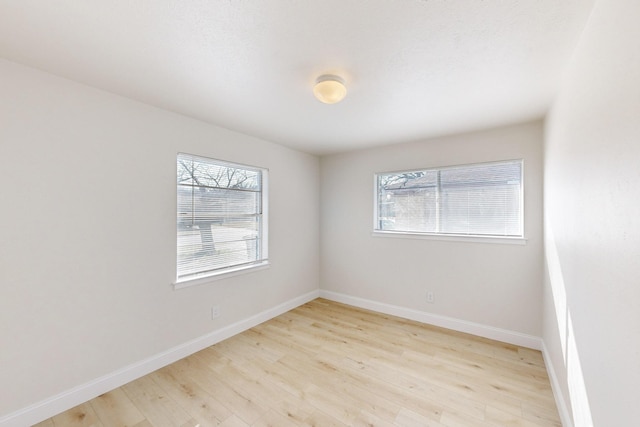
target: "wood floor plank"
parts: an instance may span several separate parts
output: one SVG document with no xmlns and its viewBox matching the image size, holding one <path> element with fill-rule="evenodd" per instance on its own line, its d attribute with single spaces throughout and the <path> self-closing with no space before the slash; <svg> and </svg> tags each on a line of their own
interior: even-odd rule
<svg viewBox="0 0 640 427">
<path fill-rule="evenodd" d="M 90 401 L 90 403 L 100 421 L 106 426 L 134 426 L 145 421 L 145 417 L 131 401 L 121 387 L 102 395 Z"/>
<path fill-rule="evenodd" d="M 42 423 L 38 427 L 83 426 L 183 427 L 348 426 L 505 427 L 557 427 L 561 426 L 541 352 L 324 300 L 317 299 L 88 402 Z"/>
<path fill-rule="evenodd" d="M 234 385 L 228 383 L 196 358 L 187 358 L 176 363 L 185 363 L 189 364 L 189 368 L 186 372 L 190 379 L 204 389 L 209 391 L 214 398 L 232 411 L 238 417 L 243 421 L 250 425 L 263 415 L 268 409 L 268 407 L 252 400 L 248 391 Z"/>
<path fill-rule="evenodd" d="M 152 376 L 146 376 L 121 387 L 125 392 L 134 405 L 138 408 L 149 422 L 156 427 L 180 427 L 191 420 L 192 416 L 188 413 L 161 388 L 153 380 Z"/>
<path fill-rule="evenodd" d="M 295 395 L 290 394 L 285 390 L 266 380 L 262 377 L 257 377 L 250 374 L 252 373 L 242 369 L 243 363 L 232 363 L 223 370 L 216 372 L 220 379 L 233 389 L 242 390 L 245 397 L 252 402 L 256 402 L 262 407 L 280 413 L 280 408 L 287 407 L 286 402 L 290 402 L 295 399 Z"/>
<path fill-rule="evenodd" d="M 97 415 L 92 406 L 88 403 L 84 403 L 52 418 L 52 425 L 57 426 L 80 427 L 102 427 L 103 425 L 99 420 Z"/>
<path fill-rule="evenodd" d="M 395 420 L 395 425 L 401 427 L 442 427 L 443 425 L 438 422 L 422 416 L 408 409 L 402 408 Z"/>
<path fill-rule="evenodd" d="M 283 415 L 278 412 L 273 410 L 269 410 L 253 423 L 251 427 L 296 427 L 300 425 L 299 423 Z"/>
<path fill-rule="evenodd" d="M 396 370 L 380 370 L 363 362 L 355 362 L 348 358 L 343 361 L 349 370 L 358 372 L 359 377 L 356 381 L 375 393 L 383 396 L 390 401 L 404 408 L 410 407 L 419 412 L 423 411 L 426 403 L 432 403 L 428 408 L 431 419 L 437 419 L 441 408 L 449 408 L 464 412 L 477 418 L 483 418 L 485 408 L 483 404 L 451 391 Z"/>
<path fill-rule="evenodd" d="M 358 419 L 354 420 L 352 427 L 371 427 L 373 426 L 378 427 L 395 427 L 395 424 L 382 419 L 371 413 L 365 410 L 361 410 Z"/>
<path fill-rule="evenodd" d="M 305 398 L 309 403 L 323 412 L 346 425 L 351 425 L 354 420 L 358 419 L 359 409 L 353 405 L 349 404 L 345 398 L 345 396 L 337 396 L 316 386 L 312 386 L 306 393 Z"/>
<path fill-rule="evenodd" d="M 191 380 L 177 365 L 173 364 L 150 374 L 153 380 L 203 427 L 206 426 L 216 426 L 233 415 L 232 411 L 223 405 L 208 392 Z"/>
<path fill-rule="evenodd" d="M 459 413 L 452 411 L 444 411 L 441 418 L 440 423 L 447 427 L 505 427 L 507 426 L 502 426 L 482 420 L 475 419 L 464 414 Z"/>
<path fill-rule="evenodd" d="M 316 410 L 310 417 L 305 420 L 306 425 L 313 427 L 345 427 L 348 425 L 341 422 L 319 410 Z"/>
<path fill-rule="evenodd" d="M 270 382 L 276 385 L 281 389 L 294 396 L 300 398 L 304 398 L 304 394 L 307 388 L 312 385 L 308 378 L 290 370 L 287 367 L 280 363 L 269 364 L 257 359 L 254 363 L 267 374 L 267 377 Z"/>
<path fill-rule="evenodd" d="M 390 402 L 390 406 L 387 409 L 398 407 L 410 408 L 414 411 L 434 420 L 439 419 L 442 410 L 441 406 L 428 399 L 424 396 L 420 395 L 420 389 L 419 382 L 400 378 L 394 372 L 366 371 L 366 373 L 345 369 L 340 372 L 342 377 L 347 379 L 355 391 L 360 387 L 366 388 L 382 398 Z M 365 366 L 364 362 L 359 362 L 358 367 Z"/>
<path fill-rule="evenodd" d="M 490 405 L 487 405 L 486 420 L 491 423 L 498 426 L 511 427 L 540 427 L 540 424 L 535 423 L 524 418 L 516 416 L 510 413 L 501 410 Z"/>
<path fill-rule="evenodd" d="M 249 424 L 248 424 L 241 420 L 238 416 L 234 415 L 232 415 L 221 423 L 218 427 L 250 427 Z"/>
</svg>

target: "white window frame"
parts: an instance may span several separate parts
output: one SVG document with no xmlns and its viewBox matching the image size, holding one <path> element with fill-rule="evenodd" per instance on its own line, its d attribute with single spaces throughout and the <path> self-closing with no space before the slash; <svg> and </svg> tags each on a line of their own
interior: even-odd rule
<svg viewBox="0 0 640 427">
<path fill-rule="evenodd" d="M 178 241 L 179 225 L 176 215 L 176 278 L 173 284 L 175 290 L 191 286 L 197 285 L 238 275 L 258 271 L 269 267 L 268 248 L 268 239 L 269 235 L 268 230 L 268 169 L 260 167 L 253 166 L 216 159 L 203 156 L 184 153 L 178 153 L 176 157 L 176 177 L 177 175 L 177 162 L 180 156 L 187 156 L 204 163 L 226 167 L 236 168 L 259 173 L 261 186 L 260 192 L 261 200 L 261 206 L 259 234 L 260 248 L 260 259 L 247 263 L 243 263 L 217 268 L 213 268 L 205 272 L 190 274 L 183 277 L 179 276 L 178 259 Z M 181 185 L 177 183 L 176 187 L 176 206 L 177 212 L 179 212 L 178 201 L 178 187 Z"/>
<path fill-rule="evenodd" d="M 373 226 L 372 237 L 380 237 L 418 239 L 483 243 L 498 243 L 524 245 L 527 241 L 525 234 L 524 202 L 525 190 L 524 171 L 525 163 L 523 159 L 508 159 L 499 161 L 487 162 L 483 162 L 437 167 L 418 168 L 405 170 L 380 172 L 374 174 L 373 179 Z M 479 165 L 487 165 L 505 163 L 510 162 L 521 162 L 520 191 L 520 204 L 519 208 L 520 220 L 522 234 L 513 236 L 493 235 L 471 234 L 462 234 L 435 232 L 404 231 L 386 230 L 379 229 L 379 176 L 383 175 L 407 173 L 423 171 L 440 171 L 448 169 L 459 168 L 467 166 L 471 167 Z"/>
</svg>

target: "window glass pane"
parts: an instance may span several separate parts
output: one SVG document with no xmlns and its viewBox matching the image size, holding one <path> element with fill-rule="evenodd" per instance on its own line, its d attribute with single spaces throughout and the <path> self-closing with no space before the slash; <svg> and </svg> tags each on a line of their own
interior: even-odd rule
<svg viewBox="0 0 640 427">
<path fill-rule="evenodd" d="M 265 253 L 262 238 L 263 225 L 262 180 L 264 171 L 257 169 L 179 153 L 177 163 L 177 269 L 178 279 L 196 275 L 209 274 L 221 269 L 264 261 Z"/>
<path fill-rule="evenodd" d="M 379 175 L 379 216 L 380 230 L 403 231 L 436 232 L 436 197 L 437 171 L 417 171 L 404 173 Z"/>
<path fill-rule="evenodd" d="M 377 224 L 376 229 L 386 231 L 493 236 L 522 236 L 522 160 L 505 162 L 480 164 L 397 173 L 378 174 Z"/>
</svg>

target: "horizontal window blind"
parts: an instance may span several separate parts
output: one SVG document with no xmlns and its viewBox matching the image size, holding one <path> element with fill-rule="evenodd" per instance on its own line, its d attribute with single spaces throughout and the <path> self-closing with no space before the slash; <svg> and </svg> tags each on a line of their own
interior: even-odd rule
<svg viewBox="0 0 640 427">
<path fill-rule="evenodd" d="M 264 192 L 265 170 L 181 153 L 177 157 L 177 279 L 181 280 L 214 274 L 232 268 L 259 263 L 266 260 L 266 243 L 264 239 Z"/>
<path fill-rule="evenodd" d="M 522 179 L 523 165 L 521 160 L 508 161 L 467 165 L 442 168 L 377 174 L 376 230 L 385 231 L 455 235 L 523 237 L 523 192 Z"/>
</svg>

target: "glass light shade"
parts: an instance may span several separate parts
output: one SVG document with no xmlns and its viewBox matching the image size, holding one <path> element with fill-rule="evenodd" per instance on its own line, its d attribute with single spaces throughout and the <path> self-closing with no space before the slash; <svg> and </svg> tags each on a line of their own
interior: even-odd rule
<svg viewBox="0 0 640 427">
<path fill-rule="evenodd" d="M 332 75 L 325 75 L 320 77 L 319 77 L 313 91 L 316 98 L 320 101 L 327 104 L 333 104 L 341 101 L 346 95 L 347 91 L 342 78 Z"/>
</svg>

